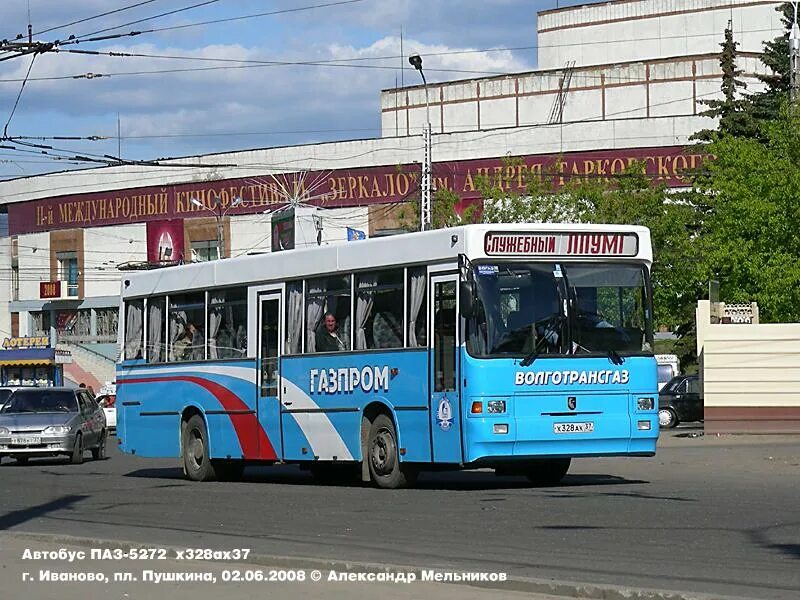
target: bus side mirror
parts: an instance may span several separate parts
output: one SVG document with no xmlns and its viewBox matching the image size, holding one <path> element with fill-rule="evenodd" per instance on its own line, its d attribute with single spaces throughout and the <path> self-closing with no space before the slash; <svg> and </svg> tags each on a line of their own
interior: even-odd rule
<svg viewBox="0 0 800 600">
<path fill-rule="evenodd" d="M 460 285 L 460 310 L 462 317 L 469 318 L 474 316 L 476 292 L 476 286 L 474 281 L 462 281 Z"/>
</svg>

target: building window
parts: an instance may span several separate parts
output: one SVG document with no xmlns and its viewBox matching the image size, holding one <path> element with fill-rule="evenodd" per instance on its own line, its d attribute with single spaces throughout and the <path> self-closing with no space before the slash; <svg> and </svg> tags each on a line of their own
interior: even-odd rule
<svg viewBox="0 0 800 600">
<path fill-rule="evenodd" d="M 58 278 L 67 288 L 67 295 L 70 297 L 78 297 L 78 261 L 77 252 L 57 252 L 56 257 L 58 264 Z"/>
<path fill-rule="evenodd" d="M 30 315 L 32 323 L 31 331 L 33 336 L 50 336 L 51 330 L 51 311 L 38 311 L 36 312 L 31 312 Z"/>
<path fill-rule="evenodd" d="M 108 308 L 104 309 L 96 309 L 96 331 L 97 341 L 102 342 L 111 342 L 117 340 L 118 322 L 119 310 L 115 308 Z"/>
<path fill-rule="evenodd" d="M 19 266 L 13 266 L 11 271 L 12 277 L 12 300 L 17 301 L 19 300 Z"/>
<path fill-rule="evenodd" d="M 213 240 L 209 241 L 192 241 L 192 260 L 195 262 L 203 262 L 221 259 L 220 258 L 220 250 L 218 240 Z"/>
</svg>

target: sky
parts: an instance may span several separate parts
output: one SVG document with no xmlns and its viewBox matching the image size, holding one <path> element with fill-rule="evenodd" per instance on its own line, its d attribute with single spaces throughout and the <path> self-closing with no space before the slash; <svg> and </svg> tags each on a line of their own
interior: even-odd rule
<svg viewBox="0 0 800 600">
<path fill-rule="evenodd" d="M 404 56 L 420 53 L 429 83 L 529 70 L 536 67 L 536 11 L 583 3 L 587 0 L 159 0 L 0 0 L 0 40 L 26 34 L 29 14 L 35 40 L 49 42 L 143 31 L 141 35 L 61 46 L 61 51 L 0 61 L 0 128 L 7 124 L 7 136 L 96 136 L 112 138 L 100 140 L 32 141 L 68 150 L 70 154 L 118 155 L 128 159 L 146 159 L 380 136 L 380 89 L 421 82 L 399 51 L 402 30 Z M 0 180 L 76 167 L 38 154 L 0 148 Z M 151 57 L 119 57 L 66 53 L 70 50 L 147 54 Z M 203 25 L 197 23 L 267 12 L 271 15 Z M 236 61 L 325 62 L 315 65 L 242 63 Z M 99 14 L 124 9 L 92 20 Z M 485 52 L 499 47 L 516 49 Z M 24 90 L 21 83 L 31 69 Z"/>
</svg>

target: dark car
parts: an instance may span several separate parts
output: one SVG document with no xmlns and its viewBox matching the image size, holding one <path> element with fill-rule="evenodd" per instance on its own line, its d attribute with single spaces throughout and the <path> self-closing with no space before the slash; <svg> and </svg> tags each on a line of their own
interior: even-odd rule
<svg viewBox="0 0 800 600">
<path fill-rule="evenodd" d="M 662 428 L 674 428 L 680 422 L 700 421 L 704 419 L 704 404 L 698 375 L 681 375 L 672 378 L 662 389 L 659 395 L 659 423 Z"/>
<path fill-rule="evenodd" d="M 19 463 L 24 464 L 32 457 L 63 455 L 69 456 L 72 463 L 82 463 L 85 450 L 91 450 L 94 459 L 99 459 L 105 456 L 107 429 L 104 412 L 87 390 L 62 388 L 17 388 L 7 399 L 0 412 L 0 461 L 4 455 L 12 457 Z"/>
</svg>

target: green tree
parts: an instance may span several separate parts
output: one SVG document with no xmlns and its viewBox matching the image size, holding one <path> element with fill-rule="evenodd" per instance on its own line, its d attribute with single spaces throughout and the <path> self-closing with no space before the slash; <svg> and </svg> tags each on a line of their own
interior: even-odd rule
<svg viewBox="0 0 800 600">
<path fill-rule="evenodd" d="M 479 222 L 480 218 L 479 205 L 474 203 L 465 204 L 455 192 L 446 188 L 436 189 L 432 196 L 431 211 L 432 225 L 433 229 L 452 227 L 472 223 Z M 401 209 L 399 218 L 402 227 L 409 231 L 418 231 L 420 227 L 420 205 L 419 192 Z"/>
<path fill-rule="evenodd" d="M 717 158 L 707 165 L 708 174 L 698 180 L 698 191 L 708 204 L 709 210 L 704 220 L 701 242 L 704 276 L 720 279 L 720 295 L 727 302 L 758 302 L 763 320 L 775 322 L 800 321 L 800 202 L 800 116 L 797 111 L 787 104 L 780 111 L 777 119 L 763 126 L 765 142 L 761 143 L 753 139 L 725 136 L 714 141 L 707 147 Z"/>
<path fill-rule="evenodd" d="M 724 33 L 724 40 L 720 45 L 722 49 L 720 56 L 720 66 L 722 73 L 722 81 L 721 85 L 722 99 L 703 100 L 699 102 L 709 108 L 699 114 L 703 116 L 718 119 L 718 126 L 717 130 L 705 129 L 693 135 L 691 139 L 703 141 L 710 141 L 721 135 L 735 135 L 751 137 L 758 135 L 758 125 L 752 114 L 752 104 L 749 99 L 738 92 L 748 86 L 740 78 L 743 72 L 737 67 L 737 52 L 738 44 L 734 39 L 732 30 L 729 24 Z"/>
<path fill-rule="evenodd" d="M 771 41 L 764 43 L 764 49 L 761 58 L 762 63 L 772 71 L 766 75 L 757 75 L 758 79 L 766 85 L 765 91 L 750 95 L 753 115 L 762 122 L 777 119 L 780 115 L 781 106 L 788 101 L 791 83 L 791 68 L 789 56 L 789 34 L 793 21 L 793 9 L 791 3 L 785 2 L 776 7 L 776 10 L 782 14 L 782 21 L 785 27 L 785 33 Z"/>
</svg>

